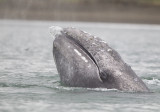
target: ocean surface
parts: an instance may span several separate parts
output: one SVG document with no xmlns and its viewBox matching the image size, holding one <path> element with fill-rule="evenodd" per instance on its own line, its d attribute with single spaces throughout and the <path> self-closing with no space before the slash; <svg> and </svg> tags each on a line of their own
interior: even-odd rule
<svg viewBox="0 0 160 112">
<path fill-rule="evenodd" d="M 103 23 L 72 22 L 36 21 L 3 20 L 0 20 L 0 112 L 109 112 L 160 112 L 160 25 L 134 24 Z M 65 87 L 60 84 L 60 81 L 52 55 L 52 47 L 53 39 L 49 32 L 49 26 L 56 25 L 64 27 L 68 27 L 70 26 L 78 28 L 88 32 L 103 39 L 112 47 L 118 51 L 123 59 L 130 65 L 140 78 L 144 81 L 151 91 L 150 93 L 135 93 L 119 91 L 115 89 L 95 88 L 96 89 L 86 88 L 81 88 Z"/>
</svg>

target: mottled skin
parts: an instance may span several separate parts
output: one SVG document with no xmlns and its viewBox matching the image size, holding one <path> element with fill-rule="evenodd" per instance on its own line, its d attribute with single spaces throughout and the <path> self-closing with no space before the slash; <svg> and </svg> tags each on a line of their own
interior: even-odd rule
<svg viewBox="0 0 160 112">
<path fill-rule="evenodd" d="M 60 76 L 61 82 L 63 85 L 75 87 L 81 87 L 98 88 L 96 87 L 106 88 L 110 89 L 113 88 L 124 91 L 139 92 L 148 92 L 149 90 L 143 82 L 127 64 L 122 60 L 120 56 L 115 50 L 108 46 L 108 44 L 101 39 L 92 35 L 77 29 L 73 28 L 64 28 L 54 37 L 56 37 L 53 43 L 53 53 L 58 72 Z"/>
</svg>

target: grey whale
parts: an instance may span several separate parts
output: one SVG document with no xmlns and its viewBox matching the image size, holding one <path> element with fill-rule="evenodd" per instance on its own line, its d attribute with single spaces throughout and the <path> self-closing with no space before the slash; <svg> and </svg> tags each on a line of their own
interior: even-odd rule
<svg viewBox="0 0 160 112">
<path fill-rule="evenodd" d="M 92 35 L 88 33 L 75 28 L 70 27 L 66 28 L 62 28 L 58 26 L 52 26 L 51 28 L 50 26 L 50 31 L 53 37 L 55 38 L 53 42 L 53 55 L 57 69 L 58 72 L 60 77 L 61 84 L 66 86 L 73 87 L 78 87 L 97 88 L 118 89 L 118 90 L 130 92 L 148 92 L 149 90 L 142 80 L 137 76 L 130 66 L 125 63 L 120 56 L 117 51 L 116 51 L 112 48 L 104 41 L 100 38 Z"/>
</svg>

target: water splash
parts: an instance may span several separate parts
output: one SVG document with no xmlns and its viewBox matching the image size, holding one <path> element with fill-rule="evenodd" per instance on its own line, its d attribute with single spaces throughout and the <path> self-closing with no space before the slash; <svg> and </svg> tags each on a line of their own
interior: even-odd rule
<svg viewBox="0 0 160 112">
<path fill-rule="evenodd" d="M 143 79 L 144 82 L 150 85 L 153 85 L 160 86 L 160 79 L 158 79 L 154 77 L 151 79 Z"/>
</svg>

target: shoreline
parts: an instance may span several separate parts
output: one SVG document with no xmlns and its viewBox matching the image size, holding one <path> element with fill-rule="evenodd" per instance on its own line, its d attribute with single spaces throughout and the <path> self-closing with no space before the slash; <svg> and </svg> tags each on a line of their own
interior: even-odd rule
<svg viewBox="0 0 160 112">
<path fill-rule="evenodd" d="M 39 4 L 38 0 L 27 0 L 29 1 L 22 0 L 18 4 L 16 1 L 18 0 L 13 0 L 12 3 L 8 4 L 8 2 L 4 3 L 0 1 L 0 19 L 11 19 L 30 20 L 34 20 L 59 21 L 68 21 L 97 22 L 101 22 L 122 23 L 132 23 L 153 24 L 160 24 L 160 5 L 154 5 L 138 4 L 134 4 L 128 3 L 130 4 L 122 3 L 116 3 L 106 2 L 103 4 L 99 4 L 91 3 L 93 4 L 83 3 L 63 2 L 61 3 L 62 0 L 57 1 L 47 0 L 49 2 L 42 1 Z"/>
<path fill-rule="evenodd" d="M 50 27 L 50 25 L 52 26 L 53 24 L 51 23 L 54 23 L 54 25 L 58 25 L 62 23 L 63 23 L 68 27 L 77 27 L 76 25 L 78 23 L 83 24 L 84 27 L 86 23 L 87 24 L 92 24 L 99 25 L 94 27 L 105 27 L 102 25 L 107 25 L 107 27 L 111 27 L 111 28 L 116 25 L 123 25 L 128 28 L 129 27 L 133 27 L 133 30 L 135 26 L 142 26 L 142 29 L 150 29 L 150 26 L 160 29 L 160 24 L 156 24 L 144 23 L 131 23 L 123 22 L 125 23 L 120 22 L 122 23 L 118 22 L 92 22 L 88 21 L 90 22 L 86 21 L 63 21 L 47 20 L 37 20 L 29 19 L 31 20 L 21 19 L 1 19 L 0 17 L 0 24 L 3 25 L 12 23 L 10 24 L 15 25 L 16 25 L 17 21 L 18 23 L 22 23 L 22 26 L 24 22 L 30 23 L 28 24 L 31 25 L 32 23 L 36 23 L 38 25 L 42 25 L 47 23 L 49 26 L 47 27 Z M 82 27 L 83 26 L 78 26 L 78 27 Z"/>
</svg>

